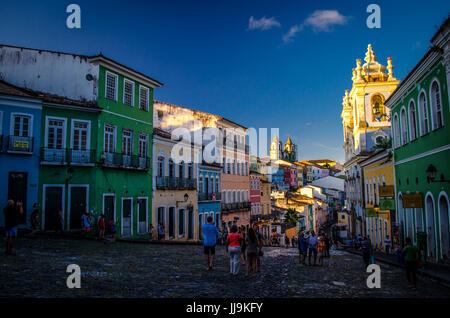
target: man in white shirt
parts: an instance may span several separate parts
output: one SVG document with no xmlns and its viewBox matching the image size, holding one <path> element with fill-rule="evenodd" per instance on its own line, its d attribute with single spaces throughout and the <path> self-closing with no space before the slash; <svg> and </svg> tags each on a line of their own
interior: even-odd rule
<svg viewBox="0 0 450 318">
<path fill-rule="evenodd" d="M 311 266 L 311 257 L 313 253 L 314 255 L 314 266 L 316 266 L 317 251 L 317 247 L 318 239 L 313 230 L 307 240 L 308 244 L 308 265 Z"/>
</svg>

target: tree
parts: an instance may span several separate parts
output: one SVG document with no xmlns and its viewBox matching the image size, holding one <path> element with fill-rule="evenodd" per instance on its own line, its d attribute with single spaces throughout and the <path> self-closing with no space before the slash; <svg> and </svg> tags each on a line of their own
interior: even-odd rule
<svg viewBox="0 0 450 318">
<path fill-rule="evenodd" d="M 294 224 L 298 222 L 299 217 L 295 209 L 288 209 L 284 216 L 284 223 L 287 224 Z"/>
</svg>

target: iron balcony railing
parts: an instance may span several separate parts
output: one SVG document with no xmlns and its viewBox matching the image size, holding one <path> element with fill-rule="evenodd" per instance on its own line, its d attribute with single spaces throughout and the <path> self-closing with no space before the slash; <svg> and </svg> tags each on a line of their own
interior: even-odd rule
<svg viewBox="0 0 450 318">
<path fill-rule="evenodd" d="M 199 192 L 198 195 L 198 201 L 220 201 L 221 199 L 221 193 L 209 193 Z"/>
<path fill-rule="evenodd" d="M 7 142 L 8 151 L 15 152 L 21 152 L 32 153 L 33 151 L 33 147 L 34 141 L 33 137 L 26 137 L 9 135 L 8 138 L 8 144 Z"/>
<path fill-rule="evenodd" d="M 242 202 L 226 203 L 222 203 L 221 207 L 222 211 L 226 212 L 230 212 L 234 211 L 250 209 L 251 207 L 251 203 L 247 201 L 246 202 Z"/>
<path fill-rule="evenodd" d="M 143 157 L 135 155 L 128 155 L 120 153 L 115 153 L 103 152 L 101 158 L 102 165 L 106 167 L 119 168 L 131 169 L 142 170 L 149 170 L 150 166 L 150 159 L 147 157 Z"/>
<path fill-rule="evenodd" d="M 185 190 L 195 190 L 196 188 L 196 179 L 192 178 L 167 177 L 167 176 L 162 177 L 157 175 L 156 180 L 156 185 L 157 189 L 164 189 Z"/>
<path fill-rule="evenodd" d="M 95 163 L 96 157 L 96 150 L 80 150 L 60 148 L 48 148 L 42 147 L 40 153 L 40 159 L 41 163 L 62 164 L 91 164 Z"/>
</svg>

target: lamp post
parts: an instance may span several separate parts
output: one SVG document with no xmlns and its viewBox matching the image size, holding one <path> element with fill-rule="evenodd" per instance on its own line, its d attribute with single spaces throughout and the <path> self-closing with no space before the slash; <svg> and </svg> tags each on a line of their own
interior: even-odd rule
<svg viewBox="0 0 450 318">
<path fill-rule="evenodd" d="M 435 180 L 437 171 L 436 167 L 432 164 L 430 164 L 426 170 L 427 178 L 428 183 L 443 182 L 445 182 L 450 183 L 450 180 L 445 180 L 443 174 L 441 174 L 441 179 L 439 180 Z"/>
</svg>

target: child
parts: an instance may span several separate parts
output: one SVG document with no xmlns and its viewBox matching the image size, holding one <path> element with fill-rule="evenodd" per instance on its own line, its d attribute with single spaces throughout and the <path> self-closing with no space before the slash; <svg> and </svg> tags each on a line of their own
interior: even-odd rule
<svg viewBox="0 0 450 318">
<path fill-rule="evenodd" d="M 99 220 L 98 219 L 99 227 L 99 239 L 104 239 L 105 229 L 105 221 L 104 214 L 101 214 Z"/>
<path fill-rule="evenodd" d="M 323 236 L 320 236 L 319 239 L 317 246 L 318 256 L 319 256 L 318 263 L 319 266 L 323 266 L 323 259 L 325 252 L 326 246 L 325 241 Z"/>
</svg>

